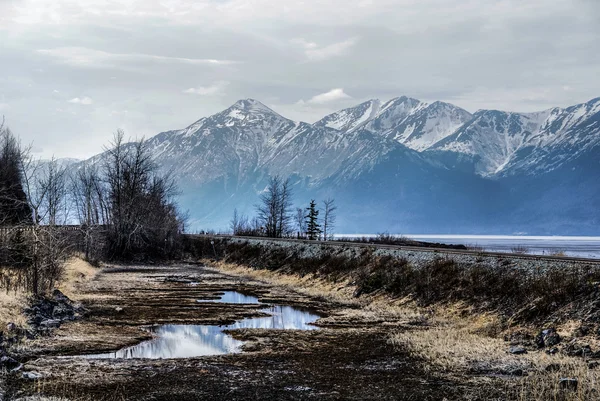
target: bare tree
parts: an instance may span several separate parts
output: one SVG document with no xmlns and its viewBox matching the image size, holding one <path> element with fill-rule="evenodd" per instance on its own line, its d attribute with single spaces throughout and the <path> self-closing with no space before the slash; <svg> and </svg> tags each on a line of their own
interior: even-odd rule
<svg viewBox="0 0 600 401">
<path fill-rule="evenodd" d="M 307 230 L 307 224 L 306 220 L 305 211 L 301 208 L 297 208 L 294 217 L 295 222 L 298 232 L 300 236 L 304 236 L 306 234 Z"/>
<path fill-rule="evenodd" d="M 80 167 L 72 178 L 71 187 L 71 196 L 76 215 L 83 237 L 83 244 L 86 261 L 96 262 L 103 256 L 104 246 L 104 228 L 108 221 L 108 217 L 109 213 L 106 201 L 106 187 L 101 179 L 96 165 L 86 163 Z"/>
<path fill-rule="evenodd" d="M 260 204 L 256 207 L 259 220 L 265 228 L 266 235 L 269 237 L 279 238 L 291 232 L 291 228 L 292 214 L 291 210 L 292 200 L 292 194 L 291 185 L 288 180 L 284 180 L 279 176 L 273 176 L 270 179 L 266 189 L 260 198 Z"/>
<path fill-rule="evenodd" d="M 278 211 L 279 216 L 278 219 L 278 237 L 282 237 L 291 233 L 293 229 L 292 226 L 293 215 L 292 208 L 292 197 L 293 195 L 289 179 L 284 180 L 286 181 L 282 181 L 279 192 L 280 194 L 279 198 Z"/>
<path fill-rule="evenodd" d="M 53 158 L 50 162 L 42 164 L 40 170 L 41 170 L 35 178 L 35 186 L 37 199 L 36 200 L 39 205 L 38 211 L 41 222 L 51 226 L 66 224 L 68 219 L 67 200 L 66 169 L 64 166 L 60 166 L 57 161 Z"/>
<path fill-rule="evenodd" d="M 239 229 L 240 221 L 240 219 L 237 208 L 235 208 L 234 211 L 233 216 L 230 222 L 230 224 L 231 232 L 234 234 L 232 235 L 236 235 Z"/>
<path fill-rule="evenodd" d="M 324 240 L 328 240 L 333 239 L 333 231 L 335 228 L 337 207 L 333 198 L 329 198 L 323 201 L 323 234 Z"/>
<path fill-rule="evenodd" d="M 230 227 L 234 235 L 252 235 L 252 229 L 248 218 L 244 213 L 239 214 L 237 208 L 236 208 L 233 215 L 232 219 L 230 223 Z"/>
<path fill-rule="evenodd" d="M 68 237 L 56 227 L 56 221 L 59 211 L 64 204 L 64 175 L 59 169 L 47 164 L 41 163 L 32 157 L 30 147 L 20 152 L 20 168 L 22 176 L 22 187 L 26 196 L 27 208 L 32 212 L 32 218 L 14 229 L 18 232 L 15 236 L 18 250 L 17 255 L 20 259 L 18 263 L 25 275 L 25 286 L 32 294 L 37 295 L 51 289 L 63 273 L 64 265 L 71 253 L 72 247 Z"/>
<path fill-rule="evenodd" d="M 125 259 L 157 257 L 162 258 L 169 257 L 178 247 L 183 223 L 174 198 L 178 193 L 177 187 L 171 174 L 160 174 L 156 165 L 152 160 L 147 144 L 144 140 L 128 144 L 124 144 L 124 133 L 118 130 L 110 147 L 107 150 L 104 165 L 104 174 L 107 185 L 107 202 L 109 206 L 108 229 L 108 256 L 115 259 Z"/>
</svg>

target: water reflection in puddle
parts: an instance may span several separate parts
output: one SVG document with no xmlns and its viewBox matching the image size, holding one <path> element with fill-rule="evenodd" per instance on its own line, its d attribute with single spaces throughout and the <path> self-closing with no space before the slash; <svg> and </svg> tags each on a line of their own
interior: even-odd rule
<svg viewBox="0 0 600 401">
<path fill-rule="evenodd" d="M 202 303 L 218 303 L 241 304 L 258 304 L 260 303 L 257 297 L 253 296 L 245 295 L 241 293 L 234 291 L 227 291 L 217 300 L 197 300 L 197 302 Z"/>
<path fill-rule="evenodd" d="M 164 325 L 152 330 L 157 338 L 116 352 L 84 356 L 89 359 L 142 358 L 157 359 L 184 358 L 235 353 L 240 352 L 243 342 L 236 340 L 222 331 L 227 330 L 242 329 L 246 328 L 261 329 L 314 330 L 319 328 L 312 325 L 320 316 L 289 306 L 269 306 L 260 310 L 271 315 L 267 317 L 244 319 L 228 326 L 200 325 Z M 234 292 L 227 293 L 217 302 L 237 303 L 258 303 L 258 299 Z M 249 300 L 249 302 L 240 302 L 244 300 Z"/>
</svg>

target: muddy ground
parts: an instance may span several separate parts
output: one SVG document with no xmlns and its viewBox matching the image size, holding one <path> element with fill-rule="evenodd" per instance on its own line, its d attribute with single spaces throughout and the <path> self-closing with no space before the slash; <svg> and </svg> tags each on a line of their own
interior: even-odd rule
<svg viewBox="0 0 600 401">
<path fill-rule="evenodd" d="M 21 359 L 27 361 L 22 371 L 11 375 L 7 398 L 16 399 L 37 395 L 75 400 L 320 400 L 408 400 L 501 399 L 506 379 L 490 377 L 459 377 L 438 372 L 400 347 L 391 345 L 389 339 L 391 331 L 410 330 L 416 332 L 427 329 L 401 320 L 361 320 L 361 314 L 347 313 L 348 309 L 360 306 L 332 302 L 299 294 L 289 289 L 239 276 L 228 275 L 200 264 L 157 267 L 127 267 L 105 268 L 91 281 L 80 287 L 81 301 L 89 311 L 83 320 L 65 324 L 50 335 L 27 343 L 19 350 Z M 324 317 L 316 323 L 322 328 L 314 331 L 244 329 L 232 332 L 233 337 L 246 341 L 243 353 L 228 355 L 166 360 L 89 360 L 75 356 L 116 350 L 152 338 L 147 327 L 159 324 L 227 324 L 247 317 L 262 316 L 259 305 L 238 305 L 198 303 L 197 299 L 218 299 L 220 292 L 233 290 L 258 296 L 261 301 L 309 308 Z M 38 380 L 24 379 L 23 370 L 41 375 Z"/>
</svg>

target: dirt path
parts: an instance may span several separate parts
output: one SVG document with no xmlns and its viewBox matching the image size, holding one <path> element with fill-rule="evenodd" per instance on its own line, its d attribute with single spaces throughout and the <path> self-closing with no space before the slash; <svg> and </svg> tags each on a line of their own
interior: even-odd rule
<svg viewBox="0 0 600 401">
<path fill-rule="evenodd" d="M 19 375 L 13 378 L 9 392 L 11 400 L 33 395 L 52 396 L 72 400 L 291 400 L 309 399 L 394 400 L 491 399 L 502 390 L 494 390 L 494 380 L 488 380 L 485 384 L 446 378 L 400 347 L 391 345 L 390 334 L 405 330 L 424 330 L 401 318 L 373 319 L 359 310 L 360 306 L 303 295 L 290 289 L 196 265 L 157 267 L 121 267 L 104 269 L 91 281 L 79 288 L 79 298 L 90 312 L 84 320 L 64 325 L 50 336 L 28 343 L 21 353 L 28 361 L 23 370 L 41 375 L 39 380 L 26 379 Z M 309 308 L 323 316 L 317 323 L 322 328 L 314 331 L 249 329 L 237 330 L 230 333 L 237 339 L 245 341 L 244 352 L 237 354 L 166 360 L 90 360 L 77 357 L 65 358 L 59 356 L 89 354 L 112 351 L 150 339 L 148 326 L 160 324 L 229 324 L 244 318 L 262 316 L 261 306 L 199 303 L 198 299 L 215 299 L 228 289 L 258 296 L 263 303 L 277 303 Z"/>
</svg>

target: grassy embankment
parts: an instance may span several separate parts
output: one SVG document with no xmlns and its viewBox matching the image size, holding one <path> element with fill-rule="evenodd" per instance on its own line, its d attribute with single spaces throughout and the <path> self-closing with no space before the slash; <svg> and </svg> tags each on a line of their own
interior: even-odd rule
<svg viewBox="0 0 600 401">
<path fill-rule="evenodd" d="M 79 285 L 94 278 L 98 270 L 85 261 L 80 258 L 74 257 L 67 262 L 62 276 L 56 287 L 71 299 L 77 301 L 79 293 L 78 289 Z M 20 327 L 27 327 L 26 317 L 23 313 L 23 309 L 29 305 L 29 296 L 21 289 L 8 291 L 0 289 L 0 332 L 10 323 L 13 323 Z M 10 274 L 7 270 L 4 274 Z"/>
<path fill-rule="evenodd" d="M 499 261 L 498 265 L 462 264 L 450 258 L 441 257 L 422 266 L 415 266 L 408 260 L 374 256 L 369 249 L 352 258 L 326 251 L 309 258 L 299 258 L 295 252 L 246 244 L 220 243 L 217 251 L 222 257 L 219 262 L 206 262 L 234 275 L 242 275 L 284 286 L 305 294 L 360 307 L 345 310 L 350 314 L 357 314 L 374 320 L 401 319 L 419 329 L 393 331 L 388 338 L 391 344 L 409 349 L 417 356 L 427 361 L 430 368 L 456 378 L 481 377 L 488 375 L 510 377 L 508 399 L 535 400 L 584 400 L 597 398 L 600 370 L 588 367 L 589 358 L 567 356 L 567 350 L 577 344 L 588 344 L 597 351 L 595 316 L 600 312 L 595 302 L 599 293 L 600 272 L 597 267 L 576 266 L 570 269 L 556 268 L 523 271 L 518 264 Z M 534 346 L 534 337 L 539 330 L 554 326 L 563 339 L 558 354 L 552 355 Z M 574 378 L 578 380 L 577 390 L 563 390 L 560 385 L 560 378 Z M 529 352 L 523 355 L 508 354 L 510 343 L 524 344 Z M 590 335 L 582 337 L 576 332 L 584 325 Z M 214 251 L 203 245 L 207 251 L 204 256 L 212 256 Z"/>
</svg>

